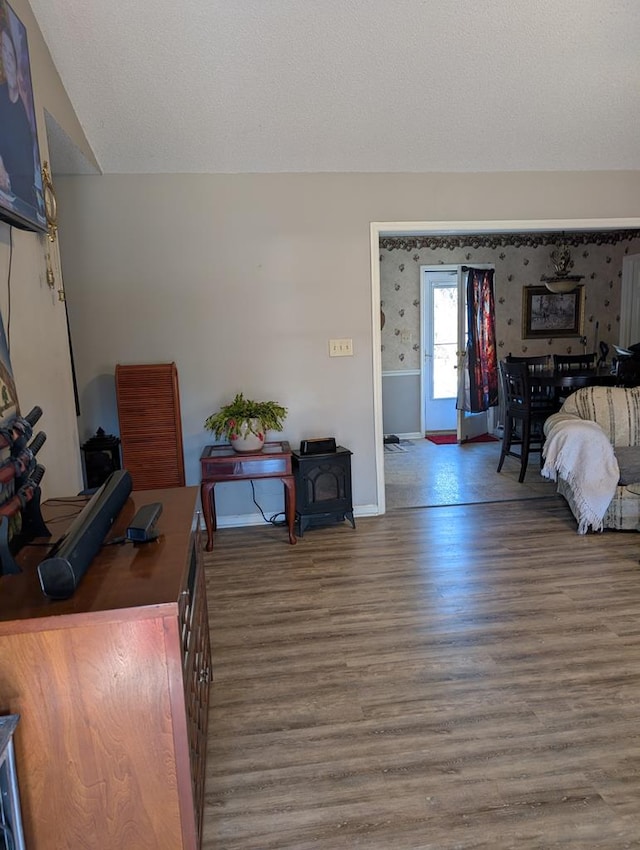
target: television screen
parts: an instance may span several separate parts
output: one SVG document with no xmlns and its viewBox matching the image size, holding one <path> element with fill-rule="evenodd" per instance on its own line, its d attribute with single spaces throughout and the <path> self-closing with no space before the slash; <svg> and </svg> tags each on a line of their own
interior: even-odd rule
<svg viewBox="0 0 640 850">
<path fill-rule="evenodd" d="M 43 188 L 26 29 L 6 0 L 0 0 L 0 219 L 23 229 L 46 232 L 46 223 L 43 195 Z"/>
</svg>

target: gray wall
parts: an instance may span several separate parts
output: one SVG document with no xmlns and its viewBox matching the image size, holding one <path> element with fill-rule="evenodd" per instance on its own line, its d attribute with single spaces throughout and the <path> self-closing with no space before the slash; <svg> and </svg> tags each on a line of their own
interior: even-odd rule
<svg viewBox="0 0 640 850">
<path fill-rule="evenodd" d="M 634 217 L 640 215 L 640 173 L 611 173 L 497 174 L 403 174 L 153 175 L 82 177 L 59 179 L 62 255 L 82 405 L 81 440 L 92 434 L 99 425 L 113 431 L 116 417 L 111 387 L 115 363 L 176 361 L 179 371 L 188 482 L 199 482 L 198 456 L 209 438 L 202 425 L 206 416 L 238 392 L 276 399 L 290 409 L 283 436 L 295 446 L 302 437 L 333 435 L 353 452 L 354 505 L 366 513 L 378 504 L 374 434 L 374 358 L 372 328 L 370 222 L 471 221 Z M 219 493 L 219 514 L 231 518 L 255 514 L 248 488 L 237 484 Z M 328 339 L 334 337 L 352 337 L 354 357 L 328 358 Z M 265 495 L 268 509 L 277 507 L 282 497 L 276 492 Z"/>
<path fill-rule="evenodd" d="M 394 373 L 383 373 L 382 386 L 383 431 L 385 435 L 391 434 L 408 436 L 409 435 L 420 435 L 420 374 L 403 374 L 398 371 Z"/>
</svg>

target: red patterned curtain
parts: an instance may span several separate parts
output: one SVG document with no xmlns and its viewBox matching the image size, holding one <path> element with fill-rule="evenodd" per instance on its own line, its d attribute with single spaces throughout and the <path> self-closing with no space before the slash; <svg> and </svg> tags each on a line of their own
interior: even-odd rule
<svg viewBox="0 0 640 850">
<path fill-rule="evenodd" d="M 469 373 L 469 408 L 471 412 L 481 412 L 498 405 L 498 372 L 495 331 L 494 281 L 494 270 L 469 268 L 467 280 L 467 310 L 468 324 L 467 357 Z"/>
</svg>

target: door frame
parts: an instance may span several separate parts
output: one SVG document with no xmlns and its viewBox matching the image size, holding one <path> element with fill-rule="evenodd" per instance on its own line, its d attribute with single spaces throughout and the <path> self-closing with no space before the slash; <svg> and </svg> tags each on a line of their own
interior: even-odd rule
<svg viewBox="0 0 640 850">
<path fill-rule="evenodd" d="M 531 220 L 452 221 L 370 222 L 371 315 L 374 436 L 377 499 L 377 515 L 386 512 L 382 407 L 382 373 L 380 307 L 380 259 L 379 240 L 381 235 L 448 235 L 559 231 L 572 230 L 640 229 L 640 218 L 611 218 L 607 219 L 553 219 Z"/>
<path fill-rule="evenodd" d="M 638 331 L 640 324 L 640 302 L 638 297 L 639 289 L 636 285 L 640 278 L 640 254 L 626 255 L 623 259 L 621 285 L 621 295 L 620 316 L 619 337 L 618 344 L 623 347 L 636 344 L 640 338 Z M 632 334 L 635 330 L 638 339 L 634 339 Z"/>
</svg>

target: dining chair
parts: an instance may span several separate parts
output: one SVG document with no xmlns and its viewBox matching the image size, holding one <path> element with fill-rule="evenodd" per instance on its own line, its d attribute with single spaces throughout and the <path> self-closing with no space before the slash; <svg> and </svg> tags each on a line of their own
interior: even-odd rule
<svg viewBox="0 0 640 850">
<path fill-rule="evenodd" d="M 527 363 L 521 362 L 511 362 L 504 360 L 499 363 L 505 410 L 504 427 L 501 450 L 497 471 L 501 472 L 505 458 L 510 456 L 520 460 L 519 482 L 523 483 L 527 469 L 529 455 L 532 451 L 542 453 L 544 438 L 543 426 L 546 419 L 558 409 L 554 397 L 547 395 L 540 397 L 536 395 L 535 376 L 532 380 Z"/>
<path fill-rule="evenodd" d="M 546 407 L 555 403 L 557 407 L 556 395 L 554 389 L 546 385 L 541 385 L 536 383 L 536 375 L 548 373 L 552 370 L 552 360 L 549 355 L 529 356 L 514 356 L 510 354 L 505 359 L 507 363 L 521 363 L 526 364 L 530 378 L 530 392 L 535 405 L 541 407 Z"/>
<path fill-rule="evenodd" d="M 553 354 L 553 369 L 555 373 L 570 375 L 576 372 L 581 372 L 595 369 L 596 364 L 597 354 L 595 353 L 570 355 L 568 354 Z M 559 407 L 565 401 L 567 396 L 572 391 L 565 388 L 558 388 L 556 391 L 556 399 Z"/>
<path fill-rule="evenodd" d="M 544 372 L 551 368 L 552 364 L 550 357 L 548 355 L 530 356 L 514 356 L 510 354 L 504 359 L 509 363 L 526 363 L 531 375 L 537 372 Z"/>
<path fill-rule="evenodd" d="M 554 371 L 578 371 L 594 369 L 596 364 L 597 354 L 595 353 L 573 355 L 553 354 L 553 367 Z"/>
</svg>

